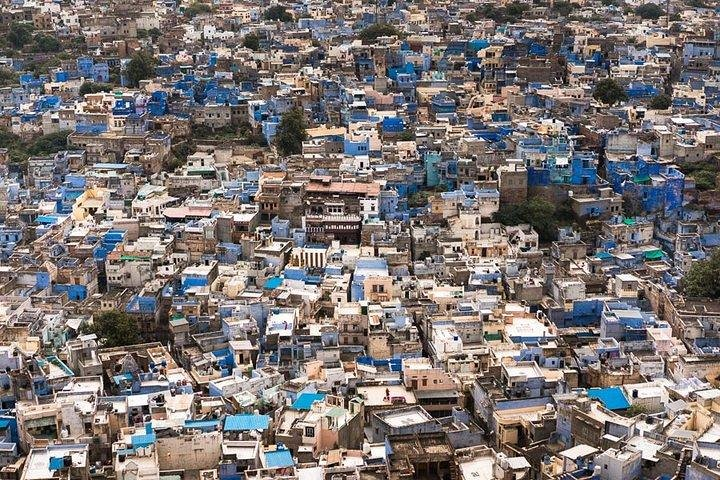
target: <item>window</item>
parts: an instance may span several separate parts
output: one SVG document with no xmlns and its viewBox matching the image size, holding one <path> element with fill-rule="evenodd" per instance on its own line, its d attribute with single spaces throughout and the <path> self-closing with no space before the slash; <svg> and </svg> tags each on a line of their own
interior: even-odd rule
<svg viewBox="0 0 720 480">
<path fill-rule="evenodd" d="M 315 435 L 314 427 L 305 427 L 305 436 L 308 437 L 314 437 Z"/>
</svg>

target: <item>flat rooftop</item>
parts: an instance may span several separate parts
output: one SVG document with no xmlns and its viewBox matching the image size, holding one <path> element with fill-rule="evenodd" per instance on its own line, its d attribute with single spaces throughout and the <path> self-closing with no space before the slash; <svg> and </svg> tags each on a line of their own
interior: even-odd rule
<svg viewBox="0 0 720 480">
<path fill-rule="evenodd" d="M 399 428 L 424 423 L 433 420 L 433 417 L 426 412 L 422 407 L 413 407 L 412 408 L 400 409 L 377 413 L 376 415 L 393 428 Z"/>
</svg>

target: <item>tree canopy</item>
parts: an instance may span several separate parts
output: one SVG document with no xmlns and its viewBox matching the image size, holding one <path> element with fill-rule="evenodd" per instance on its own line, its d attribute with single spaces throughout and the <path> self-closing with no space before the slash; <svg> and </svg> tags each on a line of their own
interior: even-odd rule
<svg viewBox="0 0 720 480">
<path fill-rule="evenodd" d="M 106 348 L 137 344 L 142 341 L 137 323 L 132 317 L 121 311 L 117 310 L 113 310 L 104 312 L 93 318 L 93 323 L 84 327 L 83 334 L 96 334 L 100 344 Z"/>
<path fill-rule="evenodd" d="M 34 41 L 33 50 L 37 52 L 45 53 L 49 53 L 58 52 L 62 50 L 62 45 L 56 37 L 49 35 L 39 34 L 34 37 Z"/>
<path fill-rule="evenodd" d="M 501 223 L 507 226 L 512 226 L 522 224 L 529 224 L 535 229 L 539 236 L 540 241 L 546 242 L 556 240 L 557 232 L 558 227 L 572 222 L 573 218 L 572 210 L 567 205 L 563 204 L 557 206 L 553 203 L 540 197 L 533 197 L 522 203 L 514 205 L 503 205 L 494 216 L 494 221 Z"/>
<path fill-rule="evenodd" d="M 31 155 L 47 155 L 56 153 L 67 148 L 67 139 L 71 131 L 67 130 L 63 130 L 57 132 L 44 135 L 31 142 L 28 150 Z"/>
<path fill-rule="evenodd" d="M 195 1 L 189 6 L 185 9 L 184 14 L 187 18 L 193 18 L 198 15 L 212 12 L 213 8 L 211 4 Z"/>
<path fill-rule="evenodd" d="M 264 13 L 263 18 L 266 20 L 274 21 L 289 22 L 293 20 L 292 14 L 288 12 L 283 6 L 279 5 L 275 5 L 267 9 Z"/>
<path fill-rule="evenodd" d="M 627 95 L 623 88 L 612 78 L 606 78 L 599 81 L 596 86 L 592 97 L 603 103 L 611 106 L 628 99 Z"/>
<path fill-rule="evenodd" d="M 259 42 L 259 38 L 257 34 L 253 33 L 249 33 L 244 37 L 243 42 L 243 46 L 252 50 L 255 51 L 259 50 L 260 47 Z"/>
<path fill-rule="evenodd" d="M 65 130 L 38 137 L 27 142 L 22 141 L 20 137 L 4 130 L 0 130 L 0 145 L 8 149 L 10 160 L 15 163 L 23 163 L 27 161 L 28 157 L 35 156 L 51 155 L 67 148 L 67 138 L 71 131 Z"/>
<path fill-rule="evenodd" d="M 9 68 L 5 67 L 0 67 L 0 87 L 10 86 L 18 84 L 18 75 L 14 71 Z"/>
<path fill-rule="evenodd" d="M 113 87 L 111 84 L 106 83 L 102 83 L 90 82 L 86 81 L 80 86 L 79 90 L 79 94 L 82 95 L 101 92 L 108 92 L 112 91 Z"/>
<path fill-rule="evenodd" d="M 14 48 L 21 49 L 32 41 L 33 26 L 29 24 L 16 22 L 11 24 L 7 36 L 8 41 Z"/>
<path fill-rule="evenodd" d="M 144 52 L 139 52 L 134 55 L 129 63 L 128 63 L 126 72 L 131 87 L 137 87 L 140 81 L 149 78 L 153 75 L 156 63 L 154 58 L 150 55 Z"/>
<path fill-rule="evenodd" d="M 362 41 L 364 43 L 369 43 L 375 41 L 377 38 L 387 36 L 401 36 L 401 32 L 397 28 L 390 24 L 376 23 L 365 28 L 360 32 L 358 36 Z"/>
<path fill-rule="evenodd" d="M 696 297 L 705 297 L 713 299 L 720 299 L 720 249 L 715 249 L 712 255 L 708 258 L 694 263 L 688 273 L 683 277 L 682 281 L 683 291 L 687 296 Z"/>
<path fill-rule="evenodd" d="M 573 12 L 576 7 L 576 5 L 568 1 L 564 0 L 559 0 L 554 2 L 552 9 L 554 11 L 561 16 L 569 16 Z"/>
<path fill-rule="evenodd" d="M 651 109 L 656 110 L 666 110 L 672 106 L 672 100 L 670 96 L 666 94 L 661 94 L 654 96 L 651 100 L 649 105 Z"/>
<path fill-rule="evenodd" d="M 703 191 L 712 190 L 716 188 L 716 183 L 717 173 L 709 170 L 700 170 L 692 174 L 697 190 Z"/>
<path fill-rule="evenodd" d="M 278 150 L 281 155 L 290 155 L 302 153 L 302 143 L 307 137 L 307 126 L 305 121 L 303 112 L 299 109 L 295 108 L 283 114 L 274 138 L 274 142 Z"/>
<path fill-rule="evenodd" d="M 471 22 L 474 22 L 484 18 L 490 19 L 499 24 L 517 20 L 521 16 L 530 9 L 530 6 L 524 3 L 518 2 L 513 2 L 501 7 L 496 7 L 495 5 L 488 3 L 484 3 L 479 6 L 472 12 L 467 15 L 466 19 Z"/>
<path fill-rule="evenodd" d="M 647 3 L 638 6 L 635 10 L 635 13 L 639 16 L 644 19 L 650 19 L 655 20 L 664 15 L 665 13 L 663 9 L 659 5 L 652 3 Z"/>
</svg>

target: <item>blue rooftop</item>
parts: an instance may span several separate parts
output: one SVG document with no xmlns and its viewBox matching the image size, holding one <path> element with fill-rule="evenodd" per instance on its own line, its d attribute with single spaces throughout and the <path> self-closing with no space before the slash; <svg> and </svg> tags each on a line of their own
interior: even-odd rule
<svg viewBox="0 0 720 480">
<path fill-rule="evenodd" d="M 239 414 L 237 415 L 228 416 L 225 418 L 224 431 L 237 431 L 260 430 L 265 430 L 269 428 L 269 416 L 265 415 L 245 414 Z"/>
<path fill-rule="evenodd" d="M 298 396 L 296 401 L 292 404 L 292 408 L 299 410 L 310 410 L 312 405 L 316 401 L 322 401 L 325 397 L 325 393 L 303 393 Z"/>
<path fill-rule="evenodd" d="M 588 390 L 588 398 L 597 399 L 602 403 L 604 407 L 610 410 L 621 410 L 629 408 L 630 404 L 620 387 L 610 387 L 606 388 L 592 388 Z"/>
<path fill-rule="evenodd" d="M 131 439 L 132 445 L 135 449 L 139 448 L 143 448 L 155 443 L 155 436 L 154 432 L 149 434 L 137 434 L 132 436 Z"/>
<path fill-rule="evenodd" d="M 266 463 L 267 468 L 282 468 L 287 467 L 294 466 L 294 462 L 291 454 L 289 450 L 285 449 L 278 449 L 278 450 L 265 453 Z"/>
<path fill-rule="evenodd" d="M 264 284 L 264 288 L 272 290 L 278 288 L 281 284 L 282 286 L 283 278 L 279 276 L 275 276 L 267 279 Z"/>
</svg>

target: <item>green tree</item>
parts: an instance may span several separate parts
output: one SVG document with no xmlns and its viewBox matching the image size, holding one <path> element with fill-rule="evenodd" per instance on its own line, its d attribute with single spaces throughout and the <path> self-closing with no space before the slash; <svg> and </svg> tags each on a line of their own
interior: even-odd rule
<svg viewBox="0 0 720 480">
<path fill-rule="evenodd" d="M 389 24 L 377 23 L 364 28 L 358 35 L 364 44 L 374 42 L 378 37 L 393 36 L 401 37 L 401 32 L 397 28 Z"/>
<path fill-rule="evenodd" d="M 41 156 L 54 154 L 62 150 L 67 149 L 67 139 L 70 133 L 73 133 L 69 130 L 62 130 L 57 132 L 41 136 L 31 142 L 27 148 L 28 153 L 32 156 Z"/>
<path fill-rule="evenodd" d="M 524 3 L 514 2 L 507 5 L 505 10 L 507 15 L 513 20 L 518 18 L 522 15 L 528 10 L 529 10 L 530 6 Z"/>
<path fill-rule="evenodd" d="M 133 345 L 142 341 L 137 323 L 132 317 L 121 311 L 117 310 L 111 310 L 94 317 L 92 324 L 84 326 L 83 331 L 84 334 L 96 334 L 101 345 L 105 348 Z"/>
<path fill-rule="evenodd" d="M 575 8 L 575 4 L 570 3 L 569 1 L 563 0 L 557 0 L 553 5 L 552 10 L 561 16 L 567 16 L 571 14 Z"/>
<path fill-rule="evenodd" d="M 195 1 L 189 6 L 185 9 L 184 14 L 187 18 L 193 18 L 198 15 L 203 14 L 211 13 L 213 11 L 213 7 L 209 4 L 197 1 Z"/>
<path fill-rule="evenodd" d="M 605 78 L 597 83 L 592 97 L 603 103 L 611 106 L 628 99 L 627 95 L 623 88 L 612 78 Z"/>
<path fill-rule="evenodd" d="M 153 75 L 156 63 L 154 58 L 150 55 L 144 52 L 139 52 L 134 55 L 129 63 L 128 62 L 126 73 L 131 87 L 137 87 L 140 81 L 149 78 Z"/>
<path fill-rule="evenodd" d="M 143 39 L 148 37 L 149 35 L 148 30 L 144 29 L 137 29 L 137 38 L 139 39 Z"/>
<path fill-rule="evenodd" d="M 705 297 L 713 299 L 720 299 L 720 248 L 716 248 L 710 257 L 692 264 L 690 270 L 683 278 L 681 284 L 686 295 L 692 297 Z"/>
<path fill-rule="evenodd" d="M 476 19 L 487 18 L 492 20 L 498 23 L 504 23 L 507 19 L 506 13 L 507 9 L 505 8 L 497 8 L 492 4 L 486 3 L 475 9 Z"/>
<path fill-rule="evenodd" d="M 258 51 L 260 47 L 259 39 L 258 35 L 254 33 L 250 33 L 244 37 L 243 42 L 243 46 L 250 49 L 254 51 Z"/>
<path fill-rule="evenodd" d="M 504 225 L 511 226 L 522 224 L 530 224 L 537 232 L 541 241 L 546 242 L 551 241 L 556 239 L 557 229 L 562 224 L 568 224 L 572 222 L 572 214 L 570 209 L 565 205 L 556 206 L 555 204 L 540 197 L 533 197 L 522 203 L 514 205 L 503 205 L 494 216 L 494 220 Z"/>
<path fill-rule="evenodd" d="M 19 80 L 18 81 L 18 76 L 14 71 L 9 68 L 5 67 L 0 67 L 0 87 L 10 86 L 18 84 Z"/>
<path fill-rule="evenodd" d="M 19 137 L 5 130 L 0 129 L 0 144 L 3 148 L 7 148 L 11 162 L 16 163 L 23 163 L 27 161 L 29 155 L 23 142 Z"/>
<path fill-rule="evenodd" d="M 47 74 L 50 69 L 59 67 L 61 63 L 61 60 L 58 55 L 49 56 L 49 57 L 42 60 L 36 60 L 28 62 L 24 65 L 24 69 L 31 72 L 36 76 L 43 75 Z"/>
<path fill-rule="evenodd" d="M 660 94 L 653 97 L 650 102 L 649 107 L 654 110 L 666 110 L 670 108 L 672 104 L 672 100 L 670 96 L 666 94 Z"/>
<path fill-rule="evenodd" d="M 11 24 L 7 37 L 10 44 L 17 49 L 21 49 L 32 41 L 33 26 L 29 24 L 16 22 Z"/>
<path fill-rule="evenodd" d="M 287 155 L 300 154 L 302 151 L 302 143 L 307 137 L 307 127 L 302 110 L 295 108 L 283 114 L 274 138 L 274 142 L 278 150 L 281 155 Z"/>
<path fill-rule="evenodd" d="M 633 404 L 625 411 L 624 416 L 631 418 L 641 414 L 647 413 L 646 409 L 643 405 L 639 404 Z"/>
<path fill-rule="evenodd" d="M 635 13 L 639 16 L 644 19 L 650 19 L 655 20 L 664 15 L 665 13 L 663 9 L 659 5 L 652 3 L 647 3 L 639 6 L 635 9 Z"/>
<path fill-rule="evenodd" d="M 707 170 L 700 170 L 692 174 L 695 181 L 696 188 L 701 191 L 712 190 L 716 188 L 716 181 L 717 173 Z"/>
<path fill-rule="evenodd" d="M 411 141 L 416 139 L 415 131 L 411 129 L 406 129 L 408 130 L 404 130 L 398 135 L 397 139 L 400 141 Z"/>
<path fill-rule="evenodd" d="M 33 50 L 37 52 L 45 53 L 49 53 L 58 52 L 62 50 L 62 46 L 58 39 L 49 35 L 39 34 L 34 37 L 34 43 Z"/>
<path fill-rule="evenodd" d="M 103 83 L 99 83 L 86 81 L 80 86 L 79 91 L 79 95 L 83 96 L 87 94 L 102 92 L 108 92 L 112 91 L 113 87 L 111 84 Z"/>
<path fill-rule="evenodd" d="M 154 41 L 161 36 L 162 36 L 162 33 L 158 28 L 154 27 L 148 31 L 149 36 L 154 40 L 152 41 Z"/>
<path fill-rule="evenodd" d="M 263 18 L 266 20 L 274 21 L 289 22 L 293 20 L 292 14 L 288 12 L 283 6 L 279 5 L 275 5 L 267 9 L 264 13 Z"/>
</svg>

